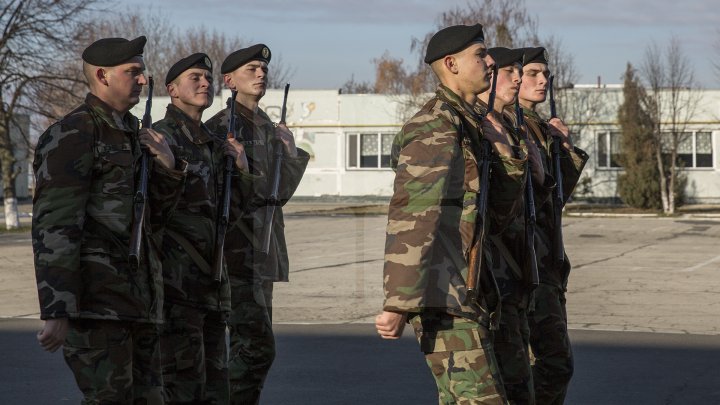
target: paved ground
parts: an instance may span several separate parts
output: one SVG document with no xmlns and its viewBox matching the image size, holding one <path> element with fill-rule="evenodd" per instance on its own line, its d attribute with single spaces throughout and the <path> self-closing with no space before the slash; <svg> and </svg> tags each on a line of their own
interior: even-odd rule
<svg viewBox="0 0 720 405">
<path fill-rule="evenodd" d="M 568 293 L 569 321 L 575 343 L 577 366 L 568 404 L 720 404 L 720 373 L 717 353 L 720 348 L 720 256 L 720 218 L 695 216 L 668 218 L 628 217 L 566 217 L 564 229 L 567 249 L 574 266 Z M 268 383 L 264 404 L 365 404 L 434 403 L 426 397 L 435 389 L 412 338 L 387 343 L 376 338 L 370 324 L 382 303 L 382 254 L 385 220 L 384 216 L 298 215 L 306 209 L 296 208 L 286 222 L 287 239 L 291 242 L 291 283 L 276 285 L 275 315 L 280 353 Z M 59 356 L 42 353 L 35 345 L 32 337 L 37 327 L 37 301 L 28 233 L 0 234 L 0 318 L 0 347 L 0 403 L 57 403 L 62 397 L 76 402 L 78 393 Z"/>
</svg>

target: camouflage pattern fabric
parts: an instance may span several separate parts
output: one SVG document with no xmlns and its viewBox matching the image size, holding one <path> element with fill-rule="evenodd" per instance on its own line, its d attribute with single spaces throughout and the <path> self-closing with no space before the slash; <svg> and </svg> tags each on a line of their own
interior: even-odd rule
<svg viewBox="0 0 720 405">
<path fill-rule="evenodd" d="M 226 313 L 170 303 L 165 304 L 165 322 L 162 328 L 161 338 L 163 389 L 166 402 L 174 404 L 227 404 L 229 400 L 226 337 Z"/>
<path fill-rule="evenodd" d="M 71 328 L 65 343 L 65 355 L 85 398 L 84 403 L 161 403 L 158 339 L 154 324 L 162 321 L 163 288 L 157 245 L 163 219 L 184 176 L 183 171 L 166 169 L 151 163 L 148 191 L 149 199 L 144 225 L 139 269 L 131 268 L 128 258 L 133 209 L 133 200 L 141 153 L 137 136 L 138 120 L 129 113 L 121 117 L 94 95 L 88 94 L 84 103 L 45 131 L 38 140 L 33 166 L 36 178 L 32 231 L 35 268 L 42 319 L 70 318 Z"/>
<path fill-rule="evenodd" d="M 139 121 L 129 113 L 119 118 L 108 105 L 89 93 L 84 103 L 46 130 L 39 138 L 33 165 L 36 181 L 33 209 L 32 235 L 36 274 L 42 319 L 70 318 L 122 320 L 157 323 L 161 321 L 163 293 L 157 244 L 157 235 L 162 227 L 160 219 L 167 211 L 184 176 L 181 171 L 166 171 L 159 165 L 151 165 L 148 214 L 145 225 L 140 269 L 130 269 L 128 256 L 133 210 L 133 196 L 140 156 L 140 149 L 136 134 Z"/>
<path fill-rule="evenodd" d="M 425 354 L 426 361 L 435 379 L 439 394 L 439 404 L 506 404 L 502 385 L 493 351 L 492 340 L 486 327 L 477 322 L 440 312 L 426 311 L 421 314 L 413 316 L 410 320 L 421 348 Z"/>
<path fill-rule="evenodd" d="M 69 328 L 63 348 L 64 359 L 75 375 L 77 384 L 84 396 L 80 404 L 140 405 L 163 404 L 159 346 L 157 325 L 144 323 L 85 319 L 69 320 Z"/>
<path fill-rule="evenodd" d="M 567 328 L 566 302 L 563 290 L 542 282 L 535 291 L 535 306 L 529 317 L 531 349 L 535 359 L 532 369 L 535 391 L 536 403 L 540 405 L 563 405 L 574 369 L 574 364 L 572 350 Z"/>
<path fill-rule="evenodd" d="M 529 336 L 529 329 L 527 316 L 526 305 L 510 304 L 503 303 L 499 329 L 493 334 L 493 343 L 499 370 L 508 401 L 512 404 L 534 404 L 533 375 L 531 371 L 528 348 Z"/>
<path fill-rule="evenodd" d="M 483 317 L 483 309 L 475 303 L 465 306 L 467 267 L 466 257 L 471 246 L 476 214 L 475 200 L 480 184 L 477 162 L 466 144 L 460 141 L 459 131 L 463 130 L 467 138 L 479 142 L 481 131 L 477 117 L 466 103 L 444 86 L 440 85 L 434 98 L 427 102 L 421 110 L 405 124 L 395 139 L 392 154 L 392 163 L 396 173 L 393 196 L 390 202 L 385 250 L 384 283 L 385 298 L 384 307 L 386 311 L 419 313 L 425 310 L 438 310 L 475 320 Z M 526 164 L 526 160 L 494 156 L 491 165 L 492 174 L 489 186 L 488 211 L 486 218 L 491 233 L 501 232 L 521 210 Z"/>
<path fill-rule="evenodd" d="M 166 302 L 173 302 L 214 311 L 230 312 L 230 288 L 227 276 L 218 284 L 212 271 L 219 206 L 222 196 L 224 165 L 223 141 L 213 136 L 205 126 L 197 124 L 177 107 L 169 104 L 165 118 L 155 123 L 153 128 L 164 134 L 176 158 L 187 162 L 187 175 L 179 194 L 166 220 L 167 233 L 163 237 L 163 272 Z M 258 177 L 235 169 L 232 179 L 231 206 L 240 210 L 247 205 L 251 184 Z"/>
<path fill-rule="evenodd" d="M 231 311 L 230 284 L 225 274 L 218 284 L 214 279 L 213 262 L 217 224 L 221 200 L 225 159 L 222 140 L 209 132 L 202 123 L 198 124 L 174 105 L 169 105 L 165 118 L 154 124 L 154 129 L 165 134 L 175 157 L 187 161 L 187 176 L 175 205 L 168 216 L 163 244 L 163 272 L 165 285 L 166 323 L 162 333 L 163 357 L 163 374 L 167 398 L 174 402 L 192 403 L 203 400 L 207 403 L 228 403 L 227 354 L 225 343 L 226 315 Z M 252 180 L 257 177 L 235 169 L 232 179 L 231 206 L 241 209 L 245 207 Z"/>
<path fill-rule="evenodd" d="M 271 184 L 275 147 L 284 147 L 275 143 L 274 126 L 267 114 L 259 108 L 255 113 L 236 101 L 237 121 L 236 132 L 240 141 L 244 145 L 251 174 L 259 176 L 253 180 L 248 205 L 237 216 L 228 231 L 225 246 L 225 257 L 227 261 L 232 293 L 232 312 L 229 322 L 229 329 L 231 346 L 229 366 L 232 402 L 249 404 L 258 401 L 262 387 L 275 355 L 275 345 L 270 318 L 270 309 L 272 305 L 272 281 L 289 281 L 289 262 L 284 232 L 284 223 L 282 207 L 293 195 L 298 186 L 309 160 L 309 154 L 298 147 L 298 156 L 294 158 L 284 155 L 281 167 L 281 181 L 279 187 L 280 206 L 275 208 L 269 252 L 265 255 L 259 252 L 263 229 L 266 219 Z M 229 112 L 226 108 L 208 120 L 206 124 L 217 137 L 225 138 L 228 132 Z"/>
<path fill-rule="evenodd" d="M 564 291 L 566 291 L 571 265 L 565 253 L 562 268 L 556 268 L 553 255 L 554 247 L 553 242 L 555 231 L 555 214 L 553 198 L 549 198 L 537 211 L 537 222 L 535 236 L 536 254 L 541 285 L 536 290 L 533 308 L 529 315 L 530 335 L 530 344 L 535 360 L 532 368 L 537 404 L 562 404 L 573 372 L 573 358 L 567 326 Z M 563 193 L 567 202 L 578 181 L 589 156 L 579 148 L 569 151 L 561 145 L 560 161 L 563 180 Z M 544 158 L 543 162 L 547 171 L 554 173 L 555 169 L 552 157 L 552 140 L 547 123 L 534 111 L 526 110 L 524 114 L 528 130 Z"/>
<path fill-rule="evenodd" d="M 231 404 L 258 404 L 262 388 L 275 356 L 275 343 L 272 328 L 272 301 L 273 285 L 272 281 L 248 280 L 233 278 L 232 293 L 233 311 L 229 321 L 230 337 L 230 355 L 229 362 L 231 393 Z"/>
<path fill-rule="evenodd" d="M 273 174 L 274 151 L 276 146 L 274 140 L 274 124 L 261 108 L 254 113 L 239 103 L 236 103 L 237 119 L 236 133 L 246 152 L 251 174 L 259 176 L 252 181 L 252 189 L 247 206 L 238 216 L 228 231 L 225 248 L 227 261 L 234 264 L 228 268 L 229 274 L 253 278 L 253 271 L 264 280 L 279 281 L 288 281 L 289 271 L 289 263 L 284 232 L 284 223 L 282 207 L 292 196 L 297 188 L 309 161 L 309 154 L 298 147 L 298 157 L 284 156 L 281 168 L 281 180 L 279 188 L 279 197 L 281 205 L 275 212 L 269 253 L 266 257 L 252 253 L 253 250 L 258 250 L 266 217 L 268 200 Z M 218 137 L 225 138 L 228 132 L 229 110 L 225 108 L 204 123 Z"/>
<path fill-rule="evenodd" d="M 553 257 L 553 236 L 555 232 L 553 199 L 549 198 L 536 210 L 537 216 L 537 223 L 535 236 L 536 244 L 536 252 L 541 282 L 566 289 L 570 266 L 569 262 L 565 256 L 565 267 L 558 269 L 554 268 Z M 544 158 L 543 163 L 548 173 L 555 173 L 552 156 L 552 139 L 546 122 L 540 118 L 536 111 L 523 111 L 528 130 Z M 585 152 L 578 148 L 568 152 L 561 144 L 561 169 L 563 180 L 563 194 L 566 200 L 570 197 L 580 177 L 582 171 L 589 157 Z"/>
</svg>

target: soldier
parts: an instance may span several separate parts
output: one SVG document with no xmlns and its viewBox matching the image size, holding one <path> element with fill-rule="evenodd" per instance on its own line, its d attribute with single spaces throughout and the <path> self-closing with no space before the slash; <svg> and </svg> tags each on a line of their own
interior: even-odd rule
<svg viewBox="0 0 720 405">
<path fill-rule="evenodd" d="M 284 205 L 293 195 L 301 179 L 309 160 L 309 154 L 295 146 L 293 135 L 283 123 L 275 125 L 258 105 L 266 91 L 268 67 L 271 57 L 270 49 L 261 43 L 234 52 L 227 56 L 221 67 L 225 83 L 229 88 L 237 91 L 235 102 L 239 115 L 236 130 L 245 149 L 251 174 L 267 174 L 253 182 L 249 205 L 242 217 L 232 223 L 228 233 L 225 251 L 231 285 L 232 311 L 229 319 L 230 345 L 229 367 L 231 403 L 250 404 L 258 403 L 262 387 L 275 356 L 275 346 L 272 328 L 272 300 L 273 282 L 288 281 L 289 266 L 281 205 L 277 208 L 272 224 L 272 238 L 268 254 L 260 253 L 260 241 L 268 207 L 274 152 L 281 147 L 283 151 L 279 196 L 280 204 Z M 206 125 L 219 136 L 224 136 L 228 131 L 229 110 L 225 109 L 207 121 Z"/>
<path fill-rule="evenodd" d="M 559 141 L 559 158 L 562 183 L 555 187 L 562 187 L 564 199 L 559 201 L 552 197 L 537 209 L 536 252 L 540 283 L 535 292 L 534 310 L 529 314 L 530 342 L 535 361 L 532 370 L 537 404 L 562 404 L 573 372 L 573 358 L 567 330 L 565 299 L 570 264 L 562 246 L 561 229 L 557 229 L 556 220 L 577 182 L 588 157 L 585 152 L 573 146 L 569 130 L 561 119 L 553 117 L 547 122 L 536 113 L 536 106 L 545 101 L 550 73 L 545 49 L 541 47 L 524 48 L 523 79 L 519 94 L 519 100 L 524 112 L 528 133 L 541 152 L 543 164 L 548 172 L 555 174 L 557 170 L 552 154 L 554 143 Z M 557 244 L 562 256 L 555 254 Z"/>
<path fill-rule="evenodd" d="M 219 283 L 215 281 L 213 262 L 219 207 L 222 200 L 222 189 L 225 154 L 232 156 L 236 167 L 231 188 L 232 204 L 238 206 L 242 204 L 242 191 L 249 188 L 251 175 L 247 171 L 247 160 L 242 145 L 235 139 L 222 140 L 214 136 L 201 121 L 203 111 L 212 104 L 214 92 L 211 61 L 205 53 L 195 53 L 178 61 L 168 71 L 165 83 L 171 102 L 163 119 L 155 123 L 154 129 L 164 134 L 175 156 L 188 162 L 186 180 L 180 189 L 180 195 L 168 218 L 162 244 L 165 296 L 164 323 L 161 335 L 162 364 L 165 398 L 168 403 L 192 403 L 225 404 L 229 402 L 229 393 L 227 369 L 226 320 L 230 310 L 230 290 L 228 278 L 222 276 Z"/>
<path fill-rule="evenodd" d="M 439 31 L 429 41 L 425 59 L 441 82 L 434 97 L 402 127 L 393 144 L 392 165 L 396 172 L 393 196 L 390 203 L 385 251 L 384 282 L 385 299 L 382 313 L 376 317 L 376 328 L 382 339 L 400 338 L 406 322 L 411 323 L 437 384 L 440 404 L 471 403 L 506 404 L 494 354 L 490 329 L 494 316 L 486 294 L 475 300 L 467 300 L 469 271 L 467 260 L 476 229 L 488 227 L 491 233 L 500 232 L 518 213 L 522 200 L 527 160 L 515 159 L 505 131 L 494 116 L 481 120 L 473 110 L 477 95 L 490 87 L 492 58 L 487 55 L 481 24 L 452 26 Z M 485 158 L 472 153 L 483 138 L 492 143 L 491 178 L 481 178 L 480 160 Z M 476 209 L 477 193 L 483 183 L 489 181 L 489 207 L 484 215 Z M 482 272 L 488 271 L 483 259 Z"/>
<path fill-rule="evenodd" d="M 33 166 L 36 178 L 32 230 L 34 257 L 41 313 L 45 325 L 38 335 L 40 346 L 52 352 L 64 345 L 64 356 L 84 396 L 83 403 L 162 404 L 162 393 L 158 326 L 162 318 L 163 289 L 157 246 L 153 234 L 158 232 L 156 217 L 161 216 L 175 196 L 174 191 L 184 179 L 184 162 L 176 160 L 162 135 L 150 129 L 139 129 L 138 120 L 128 111 L 138 102 L 142 87 L 146 82 L 142 55 L 146 37 L 139 37 L 130 41 L 120 38 L 105 38 L 92 43 L 82 54 L 84 73 L 90 89 L 84 103 L 47 129 L 39 138 Z M 149 188 L 150 214 L 144 223 L 139 267 L 130 266 L 128 257 L 133 211 L 134 191 L 138 185 L 141 145 L 147 147 L 152 157 L 150 171 L 154 184 Z"/>
<path fill-rule="evenodd" d="M 537 282 L 537 269 L 528 256 L 535 254 L 528 248 L 525 230 L 529 212 L 526 206 L 529 202 L 527 196 L 524 202 L 525 208 L 523 215 L 515 219 L 502 234 L 489 236 L 490 267 L 498 283 L 502 299 L 501 313 L 499 330 L 495 332 L 493 340 L 495 351 L 508 400 L 513 404 L 534 404 L 534 395 L 528 348 L 529 335 L 527 313 L 531 300 L 532 292 Z M 516 158 L 528 157 L 532 173 L 533 189 L 536 195 L 535 200 L 540 201 L 547 199 L 554 181 L 551 176 L 545 174 L 537 148 L 527 144 L 525 134 L 516 126 L 514 105 L 522 79 L 522 50 L 498 47 L 487 50 L 495 61 L 498 75 L 493 114 L 497 114 L 510 136 Z M 487 109 L 489 92 L 483 92 L 477 107 L 484 113 Z"/>
</svg>

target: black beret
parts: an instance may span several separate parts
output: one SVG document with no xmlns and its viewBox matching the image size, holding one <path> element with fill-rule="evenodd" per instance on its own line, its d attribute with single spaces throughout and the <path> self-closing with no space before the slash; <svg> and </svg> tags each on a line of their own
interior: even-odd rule
<svg viewBox="0 0 720 405">
<path fill-rule="evenodd" d="M 228 55 L 223 62 L 221 66 L 221 73 L 224 74 L 231 72 L 250 61 L 257 60 L 269 63 L 271 59 L 271 53 L 268 47 L 263 44 L 257 44 L 252 46 L 238 50 Z"/>
<path fill-rule="evenodd" d="M 428 44 L 424 61 L 429 64 L 445 56 L 457 53 L 468 47 L 471 43 L 478 42 L 484 42 L 483 30 L 481 24 L 476 24 L 471 26 L 461 25 L 450 26 L 439 31 L 431 38 Z"/>
<path fill-rule="evenodd" d="M 511 49 L 503 47 L 488 48 L 488 52 L 492 57 L 495 61 L 496 66 L 499 68 L 507 67 L 515 63 L 522 65 L 523 63 L 523 56 L 524 54 L 523 49 Z"/>
<path fill-rule="evenodd" d="M 141 36 L 132 40 L 128 40 L 123 38 L 105 38 L 95 41 L 84 50 L 82 54 L 82 59 L 88 63 L 97 66 L 110 67 L 119 65 L 138 55 L 142 55 L 146 41 L 146 36 Z"/>
<path fill-rule="evenodd" d="M 532 63 L 540 63 L 548 65 L 548 55 L 546 49 L 543 47 L 528 47 L 523 49 L 524 56 L 523 57 L 523 66 Z"/>
<path fill-rule="evenodd" d="M 204 53 L 195 53 L 182 59 L 174 64 L 169 70 L 164 81 L 166 86 L 185 71 L 193 67 L 204 69 L 210 71 L 212 74 L 212 63 L 209 57 Z"/>
</svg>

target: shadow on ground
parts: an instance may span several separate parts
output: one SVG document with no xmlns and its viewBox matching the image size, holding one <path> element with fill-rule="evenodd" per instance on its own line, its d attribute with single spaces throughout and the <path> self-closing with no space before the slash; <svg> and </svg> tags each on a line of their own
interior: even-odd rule
<svg viewBox="0 0 720 405">
<path fill-rule="evenodd" d="M 376 336 L 372 326 L 367 324 L 346 325 L 276 325 L 278 355 L 265 389 L 262 404 L 286 405 L 291 404 L 436 404 L 434 384 L 413 337 L 407 333 L 400 341 L 383 341 Z M 586 405 L 643 404 L 720 404 L 720 336 L 591 331 L 571 331 L 576 355 L 576 371 L 566 403 Z M 79 403 L 80 395 L 60 353 L 47 354 L 37 346 L 34 335 L 40 324 L 37 320 L 3 319 L 0 323 L 0 404 L 36 404 Z"/>
</svg>

